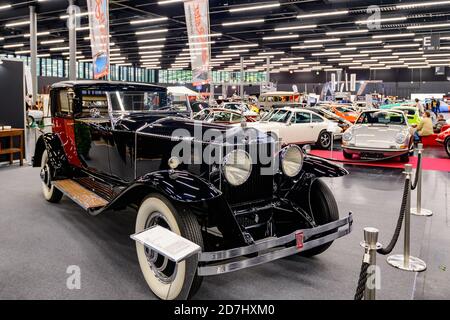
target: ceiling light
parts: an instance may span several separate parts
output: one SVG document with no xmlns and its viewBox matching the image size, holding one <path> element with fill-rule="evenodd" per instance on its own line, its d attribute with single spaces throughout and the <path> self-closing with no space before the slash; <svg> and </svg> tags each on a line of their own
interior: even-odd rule
<svg viewBox="0 0 450 320">
<path fill-rule="evenodd" d="M 238 8 L 233 8 L 229 9 L 229 12 L 235 12 L 250 11 L 264 9 L 279 7 L 280 7 L 280 3 L 274 3 L 270 4 L 258 5 L 253 6 L 249 6 Z"/>
<path fill-rule="evenodd" d="M 408 19 L 408 18 L 404 16 L 402 17 L 394 17 L 390 18 L 372 19 L 355 21 L 356 24 L 370 24 L 387 22 L 404 21 Z"/>
<path fill-rule="evenodd" d="M 167 29 L 157 29 L 155 30 L 138 31 L 134 33 L 137 35 L 140 35 L 151 34 L 167 32 L 169 30 Z"/>
<path fill-rule="evenodd" d="M 274 29 L 274 31 L 280 31 L 297 30 L 309 29 L 313 29 L 317 28 L 317 25 L 298 25 L 298 26 L 280 27 Z"/>
<path fill-rule="evenodd" d="M 392 38 L 396 38 L 409 37 L 415 36 L 415 33 L 403 33 L 399 34 L 394 34 L 376 35 L 372 36 L 373 39 Z"/>
<path fill-rule="evenodd" d="M 418 8 L 423 7 L 436 6 L 450 4 L 450 1 L 426 1 L 428 2 L 416 3 L 404 4 L 400 5 L 396 5 L 396 9 L 403 9 Z"/>
<path fill-rule="evenodd" d="M 166 17 L 161 17 L 159 18 L 154 18 L 146 19 L 134 20 L 130 21 L 130 24 L 134 25 L 135 24 L 143 24 L 148 23 L 159 22 L 164 21 L 169 19 Z"/>
<path fill-rule="evenodd" d="M 327 37 L 328 36 L 337 35 L 354 34 L 357 34 L 366 33 L 370 30 L 365 29 L 362 29 L 358 30 L 354 30 L 342 31 L 326 32 Z"/>
<path fill-rule="evenodd" d="M 44 32 L 40 32 L 36 33 L 36 36 L 39 36 L 50 35 L 50 32 L 48 31 Z M 25 39 L 26 38 L 29 38 L 30 36 L 30 34 L 28 33 L 26 34 L 24 34 Z"/>
<path fill-rule="evenodd" d="M 6 49 L 9 48 L 17 48 L 22 47 L 25 45 L 22 43 L 17 43 L 19 44 L 13 44 L 5 45 L 2 47 Z"/>
<path fill-rule="evenodd" d="M 347 46 L 360 45 L 370 45 L 381 44 L 384 42 L 380 40 L 375 40 L 377 41 L 368 41 L 352 42 L 347 42 L 346 44 Z"/>
<path fill-rule="evenodd" d="M 348 55 L 343 55 L 340 57 L 345 58 L 350 58 L 348 57 L 354 58 L 367 57 L 370 55 L 366 54 L 352 54 Z"/>
<path fill-rule="evenodd" d="M 381 53 L 392 52 L 392 50 L 390 49 L 376 49 L 372 50 L 362 50 L 359 52 L 364 53 Z"/>
<path fill-rule="evenodd" d="M 285 54 L 284 53 L 283 51 L 274 51 L 272 52 L 261 52 L 257 54 L 260 56 L 275 55 Z"/>
<path fill-rule="evenodd" d="M 243 48 L 258 47 L 258 44 L 242 44 L 238 45 L 230 45 L 229 48 Z"/>
<path fill-rule="evenodd" d="M 322 44 L 319 44 L 315 45 L 308 45 L 296 46 L 292 46 L 291 49 L 309 49 L 318 48 L 322 48 L 323 46 Z"/>
<path fill-rule="evenodd" d="M 245 20 L 233 22 L 230 22 L 222 23 L 222 26 L 231 26 L 247 24 L 253 24 L 262 23 L 266 20 L 262 19 L 256 19 L 252 20 Z"/>
<path fill-rule="evenodd" d="M 262 39 L 267 41 L 268 40 L 272 40 L 285 39 L 289 39 L 298 38 L 299 36 L 298 34 L 294 34 L 292 35 L 277 36 L 273 36 L 263 37 Z"/>
<path fill-rule="evenodd" d="M 11 4 L 7 4 L 5 5 L 0 5 L 0 10 L 3 10 L 11 8 L 13 6 Z"/>
<path fill-rule="evenodd" d="M 343 47 L 340 47 L 336 48 L 329 48 L 325 49 L 326 52 L 333 51 L 353 51 L 358 49 L 355 47 L 347 47 L 341 48 Z"/>
<path fill-rule="evenodd" d="M 422 55 L 423 53 L 423 51 L 409 51 L 405 52 L 395 52 L 396 55 Z"/>
<path fill-rule="evenodd" d="M 334 16 L 339 15 L 345 15 L 349 13 L 349 11 L 348 10 L 344 10 L 342 11 L 337 11 L 325 12 L 310 14 L 297 15 L 298 20 L 299 19 L 302 19 L 318 17 Z"/>
<path fill-rule="evenodd" d="M 342 39 L 338 38 L 324 38 L 326 39 L 321 39 L 305 40 L 304 41 L 305 44 L 318 43 L 325 43 L 334 42 L 338 42 Z"/>
<path fill-rule="evenodd" d="M 337 52 L 322 52 L 318 53 L 313 53 L 310 55 L 315 56 L 327 56 L 338 55 L 341 53 Z"/>
<path fill-rule="evenodd" d="M 432 24 L 422 25 L 412 26 L 408 26 L 407 29 L 412 30 L 421 29 L 436 28 L 440 28 L 445 27 L 443 28 L 450 27 L 450 23 L 439 23 L 437 24 Z"/>
<path fill-rule="evenodd" d="M 47 44 L 63 43 L 66 40 L 62 39 L 54 39 L 56 40 L 51 40 L 41 41 L 40 43 L 44 45 Z"/>
<path fill-rule="evenodd" d="M 155 39 L 146 39 L 138 40 L 137 43 L 142 43 L 157 42 L 165 41 L 167 39 L 165 38 L 157 38 Z"/>
<path fill-rule="evenodd" d="M 416 47 L 420 47 L 420 44 L 416 43 L 411 43 L 413 44 L 397 44 L 389 45 L 385 45 L 384 48 L 403 48 Z"/>
</svg>

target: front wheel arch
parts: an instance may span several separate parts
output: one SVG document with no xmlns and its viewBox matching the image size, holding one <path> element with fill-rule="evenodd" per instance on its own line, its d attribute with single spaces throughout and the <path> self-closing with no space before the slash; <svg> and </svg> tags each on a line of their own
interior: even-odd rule
<svg viewBox="0 0 450 320">
<path fill-rule="evenodd" d="M 202 277 L 197 275 L 197 269 L 198 261 L 195 255 L 169 269 L 169 278 L 164 278 L 168 275 L 160 273 L 166 269 L 170 262 L 160 262 L 165 259 L 157 253 L 145 248 L 142 244 L 136 242 L 136 246 L 138 258 L 141 270 L 147 283 L 152 291 L 158 298 L 171 300 L 180 297 L 190 297 L 201 287 Z M 173 232 L 197 244 L 203 249 L 203 239 L 200 226 L 195 216 L 191 213 L 189 209 L 174 203 L 169 199 L 158 193 L 150 193 L 145 197 L 140 206 L 136 220 L 136 233 L 141 232 L 156 224 L 151 224 L 152 221 L 159 225 L 168 228 Z M 193 273 L 194 278 L 191 286 L 187 281 Z M 158 220 L 152 220 L 156 215 Z M 156 268 L 160 268 L 157 272 Z M 154 259 L 150 258 L 158 257 Z"/>
</svg>

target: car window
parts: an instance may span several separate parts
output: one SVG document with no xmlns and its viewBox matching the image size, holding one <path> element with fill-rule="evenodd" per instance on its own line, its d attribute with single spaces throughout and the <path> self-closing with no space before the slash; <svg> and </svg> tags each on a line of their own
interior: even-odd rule
<svg viewBox="0 0 450 320">
<path fill-rule="evenodd" d="M 292 118 L 292 122 L 298 124 L 302 124 L 311 123 L 311 115 L 310 113 L 300 112 L 296 112 L 295 117 Z"/>
<path fill-rule="evenodd" d="M 319 116 L 315 114 L 312 114 L 312 122 L 315 123 L 320 123 L 325 121 Z"/>
<path fill-rule="evenodd" d="M 66 89 L 67 90 L 61 90 L 58 95 L 57 102 L 57 112 L 61 114 L 70 114 L 72 111 L 73 96 L 73 92 L 71 89 L 70 92 Z"/>
<path fill-rule="evenodd" d="M 208 110 L 203 110 L 201 111 L 194 116 L 194 120 L 205 120 L 208 115 L 209 115 L 210 111 Z"/>
<path fill-rule="evenodd" d="M 286 110 L 280 110 L 277 112 L 272 114 L 270 118 L 267 120 L 270 122 L 276 122 L 283 123 L 287 122 L 291 115 L 291 112 Z"/>
<path fill-rule="evenodd" d="M 231 121 L 234 122 L 239 122 L 243 121 L 243 117 L 244 118 L 242 115 L 236 114 L 232 114 Z"/>
<path fill-rule="evenodd" d="M 227 112 L 218 112 L 214 114 L 214 120 L 220 122 L 230 122 L 231 120 L 231 113 Z"/>
<path fill-rule="evenodd" d="M 405 125 L 406 121 L 404 115 L 400 113 L 396 112 L 388 111 L 379 111 L 373 112 L 364 113 L 358 118 L 357 123 L 360 124 L 383 124 L 387 125 L 391 124 L 396 125 Z"/>
</svg>

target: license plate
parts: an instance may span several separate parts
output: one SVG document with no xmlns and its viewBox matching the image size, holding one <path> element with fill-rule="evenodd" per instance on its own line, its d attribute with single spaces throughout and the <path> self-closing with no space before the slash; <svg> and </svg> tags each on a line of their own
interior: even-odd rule
<svg viewBox="0 0 450 320">
<path fill-rule="evenodd" d="M 304 245 L 304 236 L 303 232 L 300 232 L 295 235 L 296 241 L 297 250 L 298 249 L 303 249 Z"/>
<path fill-rule="evenodd" d="M 370 153 L 364 152 L 366 153 L 361 153 L 361 158 L 372 159 L 380 159 L 384 158 L 384 155 L 380 153 Z"/>
</svg>

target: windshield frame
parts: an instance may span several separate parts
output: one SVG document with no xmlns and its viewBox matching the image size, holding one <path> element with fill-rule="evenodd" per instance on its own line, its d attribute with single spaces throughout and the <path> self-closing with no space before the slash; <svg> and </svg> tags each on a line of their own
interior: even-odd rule
<svg viewBox="0 0 450 320">
<path fill-rule="evenodd" d="M 393 125 L 408 126 L 408 120 L 404 113 L 400 111 L 390 110 L 375 110 L 377 111 L 364 112 L 359 116 L 355 123 L 355 125 L 382 125 L 386 126 Z M 364 122 L 366 123 L 359 122 L 363 119 L 368 115 L 376 114 L 377 113 L 382 113 L 387 114 L 392 113 L 390 114 L 395 114 L 402 117 L 403 121 L 403 123 L 395 123 L 391 122 L 387 123 L 374 123 Z"/>
</svg>

